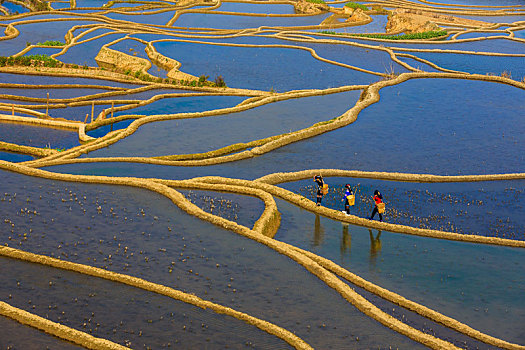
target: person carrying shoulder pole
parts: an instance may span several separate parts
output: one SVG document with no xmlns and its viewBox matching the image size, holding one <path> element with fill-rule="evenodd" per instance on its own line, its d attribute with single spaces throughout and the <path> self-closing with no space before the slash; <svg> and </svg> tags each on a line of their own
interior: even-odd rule
<svg viewBox="0 0 525 350">
<path fill-rule="evenodd" d="M 321 175 L 317 175 L 313 177 L 318 187 L 317 190 L 317 195 L 316 199 L 317 203 L 317 206 L 320 206 L 324 193 L 325 195 L 328 191 L 328 185 L 324 183 L 324 181 Z"/>
<path fill-rule="evenodd" d="M 353 206 L 355 203 L 355 195 L 354 195 L 351 187 L 349 183 L 345 185 L 345 190 L 342 201 L 346 202 L 345 203 L 345 210 L 343 211 L 346 215 L 350 215 L 350 206 Z"/>
<path fill-rule="evenodd" d="M 383 202 L 381 193 L 377 190 L 376 191 L 375 189 L 373 198 L 374 202 L 374 207 L 370 217 L 369 220 L 373 219 L 376 213 L 380 214 L 379 215 L 380 220 L 382 223 L 382 213 L 383 213 L 385 209 L 385 205 Z"/>
</svg>

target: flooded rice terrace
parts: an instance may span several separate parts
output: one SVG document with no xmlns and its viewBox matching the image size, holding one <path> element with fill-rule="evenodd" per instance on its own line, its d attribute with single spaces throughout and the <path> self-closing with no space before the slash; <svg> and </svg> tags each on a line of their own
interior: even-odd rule
<svg viewBox="0 0 525 350">
<path fill-rule="evenodd" d="M 0 3 L 0 270 L 0 349 L 152 349 L 169 348 L 192 349 L 525 349 L 525 196 L 525 4 L 521 0 L 402 1 L 353 2 L 317 0 L 263 1 L 6 0 Z"/>
</svg>

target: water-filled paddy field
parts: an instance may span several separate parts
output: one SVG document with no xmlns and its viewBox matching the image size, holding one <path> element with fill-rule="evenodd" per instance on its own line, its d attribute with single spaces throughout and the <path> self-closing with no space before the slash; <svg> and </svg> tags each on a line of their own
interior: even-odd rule
<svg viewBox="0 0 525 350">
<path fill-rule="evenodd" d="M 293 2 L 114 2 L 83 0 L 49 3 L 56 11 L 38 13 L 48 5 L 44 1 L 31 10 L 7 1 L 0 8 L 0 275 L 0 348 L 126 348 L 389 349 L 521 349 L 525 344 L 525 281 L 522 266 L 525 259 L 524 181 L 525 177 L 525 80 L 524 4 L 514 0 L 464 0 L 453 2 L 384 2 L 383 6 L 354 11 L 343 3 Z M 370 220 L 376 189 L 387 207 L 381 217 Z M 316 207 L 318 188 L 313 175 L 322 175 L 329 188 Z M 350 184 L 356 201 L 345 216 L 344 184 Z M 420 15 L 424 25 L 447 31 L 439 37 L 415 25 Z M 349 35 L 388 33 L 403 41 Z M 421 31 L 426 40 L 408 36 L 411 31 Z"/>
</svg>

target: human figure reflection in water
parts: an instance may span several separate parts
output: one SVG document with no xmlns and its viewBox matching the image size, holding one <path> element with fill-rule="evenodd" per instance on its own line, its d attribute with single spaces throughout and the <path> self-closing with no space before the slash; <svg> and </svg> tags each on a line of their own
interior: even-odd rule
<svg viewBox="0 0 525 350">
<path fill-rule="evenodd" d="M 347 253 L 350 254 L 351 248 L 351 236 L 349 232 L 349 225 L 347 224 L 343 224 L 343 229 L 341 241 L 340 246 L 341 258 L 343 258 Z"/>
<path fill-rule="evenodd" d="M 321 225 L 320 220 L 320 216 L 316 214 L 315 219 L 314 229 L 313 246 L 318 246 L 323 243 L 324 237 L 324 227 Z"/>
<path fill-rule="evenodd" d="M 369 230 L 370 239 L 371 243 L 370 248 L 370 259 L 371 265 L 375 266 L 377 257 L 381 250 L 382 246 L 382 244 L 380 240 L 381 232 L 383 231 L 379 230 L 375 238 L 374 236 L 371 229 L 367 229 Z"/>
</svg>

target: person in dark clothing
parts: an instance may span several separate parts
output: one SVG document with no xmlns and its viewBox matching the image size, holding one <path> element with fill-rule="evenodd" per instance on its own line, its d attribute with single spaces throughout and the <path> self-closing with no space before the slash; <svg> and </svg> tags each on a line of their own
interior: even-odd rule
<svg viewBox="0 0 525 350">
<path fill-rule="evenodd" d="M 321 175 L 317 175 L 313 178 L 316 183 L 318 187 L 317 188 L 317 206 L 320 206 L 323 196 L 323 189 L 324 183 L 323 179 Z"/>
<path fill-rule="evenodd" d="M 380 221 L 382 221 L 382 212 L 383 210 L 379 210 L 378 206 L 383 206 L 383 208 L 384 210 L 384 206 L 381 193 L 377 190 L 376 191 L 375 189 L 373 198 L 374 202 L 374 208 L 369 219 L 372 220 L 377 212 L 379 215 Z"/>
<path fill-rule="evenodd" d="M 345 211 L 346 215 L 350 215 L 350 206 L 355 204 L 355 198 L 351 187 L 349 183 L 345 185 L 345 190 L 342 201 L 346 202 L 345 203 L 345 208 L 344 213 Z"/>
</svg>

